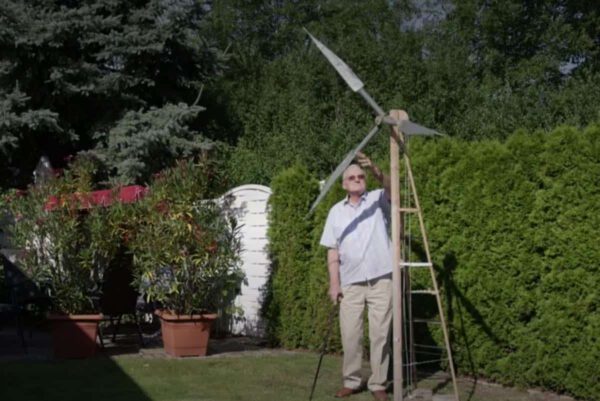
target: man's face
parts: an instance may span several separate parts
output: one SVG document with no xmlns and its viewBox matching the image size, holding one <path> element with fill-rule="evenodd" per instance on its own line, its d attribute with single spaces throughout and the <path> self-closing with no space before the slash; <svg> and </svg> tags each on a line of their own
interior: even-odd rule
<svg viewBox="0 0 600 401">
<path fill-rule="evenodd" d="M 343 181 L 342 185 L 345 191 L 350 195 L 361 195 L 366 189 L 366 177 L 364 171 L 360 167 L 356 165 L 352 165 L 344 172 L 343 177 Z"/>
</svg>

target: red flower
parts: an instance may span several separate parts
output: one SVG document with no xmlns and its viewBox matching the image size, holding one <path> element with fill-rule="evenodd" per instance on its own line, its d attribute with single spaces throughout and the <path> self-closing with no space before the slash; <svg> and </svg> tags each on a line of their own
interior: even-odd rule
<svg viewBox="0 0 600 401">
<path fill-rule="evenodd" d="M 166 214 L 169 212 L 170 208 L 168 202 L 164 200 L 161 201 L 155 205 L 155 208 L 159 213 Z"/>
<path fill-rule="evenodd" d="M 132 237 L 130 232 L 129 231 L 125 231 L 122 236 L 122 239 L 123 243 L 127 245 L 130 242 L 131 238 Z"/>
<path fill-rule="evenodd" d="M 218 245 L 216 241 L 214 240 L 206 247 L 206 251 L 213 255 L 217 252 L 218 249 Z"/>
</svg>

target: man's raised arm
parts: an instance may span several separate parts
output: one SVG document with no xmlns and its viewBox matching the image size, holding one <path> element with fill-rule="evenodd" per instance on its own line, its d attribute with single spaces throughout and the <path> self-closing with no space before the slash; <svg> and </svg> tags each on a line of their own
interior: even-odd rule
<svg viewBox="0 0 600 401">
<path fill-rule="evenodd" d="M 381 169 L 374 163 L 364 154 L 361 152 L 357 152 L 357 161 L 362 168 L 368 168 L 379 182 L 383 186 L 386 197 L 389 201 L 391 198 L 391 180 L 388 175 L 383 173 Z"/>
</svg>

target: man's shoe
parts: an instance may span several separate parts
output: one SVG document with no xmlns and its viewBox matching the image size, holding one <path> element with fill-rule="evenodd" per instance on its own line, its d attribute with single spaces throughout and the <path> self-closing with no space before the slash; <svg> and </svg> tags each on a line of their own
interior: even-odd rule
<svg viewBox="0 0 600 401">
<path fill-rule="evenodd" d="M 343 386 L 340 390 L 335 393 L 335 398 L 343 398 L 348 397 L 361 391 L 359 389 L 355 389 L 344 387 Z"/>
<path fill-rule="evenodd" d="M 376 390 L 371 392 L 375 400 L 380 401 L 389 401 L 388 395 L 387 394 L 385 390 Z"/>
</svg>

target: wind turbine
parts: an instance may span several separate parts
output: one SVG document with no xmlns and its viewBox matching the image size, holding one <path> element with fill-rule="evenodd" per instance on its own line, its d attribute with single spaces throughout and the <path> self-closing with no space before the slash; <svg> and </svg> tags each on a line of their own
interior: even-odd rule
<svg viewBox="0 0 600 401">
<path fill-rule="evenodd" d="M 355 74 L 347 64 L 305 29 L 306 32 L 317 47 L 353 91 L 359 94 L 373 109 L 377 116 L 375 125 L 355 148 L 351 150 L 326 181 L 319 195 L 310 207 L 310 213 L 312 213 L 328 192 L 331 187 L 356 156 L 376 134 L 379 130 L 382 123 L 390 125 L 396 126 L 406 135 L 443 136 L 436 131 L 412 122 L 407 119 L 401 119 L 399 120 L 385 114 L 383 110 L 373 99 L 364 88 L 364 84 Z"/>
<path fill-rule="evenodd" d="M 443 135 L 434 130 L 409 121 L 407 114 L 401 110 L 393 110 L 388 116 L 366 91 L 362 82 L 347 64 L 305 29 L 312 41 L 353 91 L 359 94 L 376 113 L 375 125 L 355 148 L 351 150 L 328 178 L 319 195 L 312 205 L 309 213 L 313 212 L 343 172 L 357 155 L 375 135 L 379 130 L 382 123 L 392 126 L 390 142 L 391 174 L 392 238 L 394 251 L 393 258 L 393 331 L 394 401 L 402 401 L 404 396 L 403 379 L 404 366 L 402 362 L 403 358 L 403 304 L 404 293 L 408 294 L 408 318 L 411 329 L 410 336 L 412 342 L 411 301 L 412 294 L 422 294 L 435 295 L 440 318 L 439 323 L 443 329 L 445 346 L 453 383 L 455 401 L 459 401 L 457 382 L 451 352 L 441 301 L 429 250 L 425 228 L 408 156 L 404 148 L 405 137 L 415 135 L 430 136 Z M 409 258 L 402 248 L 404 240 L 403 213 L 417 213 L 427 259 L 426 262 L 412 262 L 403 259 Z M 399 155 L 402 150 L 408 177 L 412 191 L 412 198 L 415 207 L 400 208 L 399 165 Z M 431 274 L 433 290 L 410 290 L 410 271 L 411 267 L 428 267 Z M 407 366 L 411 376 L 415 371 L 416 361 L 412 347 Z"/>
</svg>

